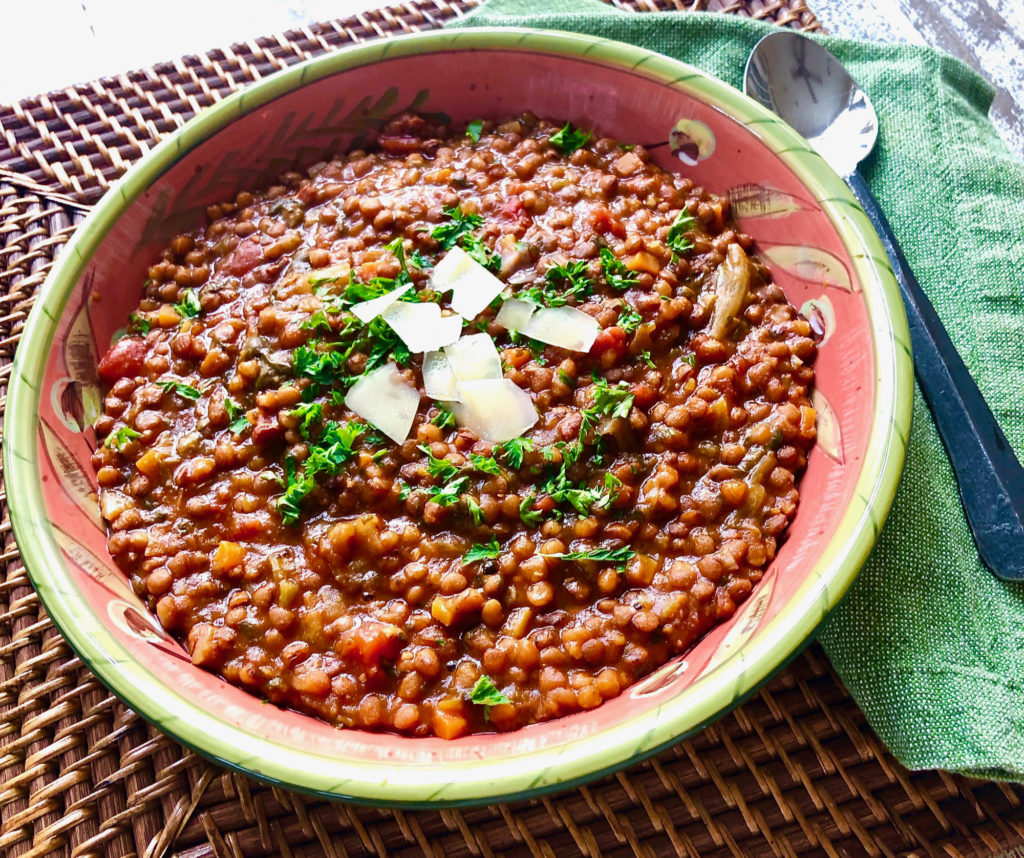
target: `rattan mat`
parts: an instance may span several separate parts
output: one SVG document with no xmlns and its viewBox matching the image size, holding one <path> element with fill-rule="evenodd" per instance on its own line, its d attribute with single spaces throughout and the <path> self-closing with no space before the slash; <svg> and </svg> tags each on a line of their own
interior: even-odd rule
<svg viewBox="0 0 1024 858">
<path fill-rule="evenodd" d="M 813 646 L 753 699 L 688 742 L 615 776 L 548 799 L 460 811 L 404 812 L 354 807 L 293 794 L 218 768 L 160 734 L 108 692 L 74 656 L 49 621 L 27 579 L 12 538 L 4 494 L 0 493 L 3 578 L 0 599 L 0 856 L 145 856 L 393 855 L 397 856 L 584 855 L 989 855 L 1024 856 L 1024 789 L 936 772 L 910 773 L 893 760 L 869 728 L 818 648 Z M 232 90 L 301 59 L 351 43 L 440 25 L 474 6 L 479 0 L 412 0 L 400 6 L 209 52 L 0 108 L 0 266 L 0 398 L 5 392 L 12 355 L 35 291 L 91 203 L 163 134 Z M 616 0 L 625 9 L 706 8 L 746 14 L 809 31 L 820 25 L 801 0 L 692 1 Z"/>
</svg>

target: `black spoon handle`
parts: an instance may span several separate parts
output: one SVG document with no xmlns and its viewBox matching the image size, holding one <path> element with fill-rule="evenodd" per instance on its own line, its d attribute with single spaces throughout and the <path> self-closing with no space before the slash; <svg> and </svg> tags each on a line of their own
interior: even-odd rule
<svg viewBox="0 0 1024 858">
<path fill-rule="evenodd" d="M 933 307 L 912 272 L 881 209 L 860 173 L 855 171 L 845 178 L 880 236 L 895 273 L 906 308 L 917 380 L 927 401 L 957 479 L 962 503 L 982 561 L 1002 580 L 1024 581 L 1024 471 Z"/>
</svg>

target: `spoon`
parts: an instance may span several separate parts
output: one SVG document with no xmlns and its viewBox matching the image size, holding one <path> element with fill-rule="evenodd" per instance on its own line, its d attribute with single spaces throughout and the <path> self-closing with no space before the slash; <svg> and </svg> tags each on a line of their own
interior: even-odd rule
<svg viewBox="0 0 1024 858">
<path fill-rule="evenodd" d="M 746 94 L 777 114 L 805 138 L 850 187 L 880 237 L 893 268 L 903 298 L 908 319 L 916 375 L 957 478 L 962 504 L 982 562 L 1001 580 L 1024 581 L 1024 470 L 909 266 L 884 215 L 857 166 L 874 148 L 878 132 L 878 118 L 870 101 L 837 58 L 809 38 L 781 30 L 763 37 L 752 50 L 745 69 L 744 88 Z"/>
</svg>

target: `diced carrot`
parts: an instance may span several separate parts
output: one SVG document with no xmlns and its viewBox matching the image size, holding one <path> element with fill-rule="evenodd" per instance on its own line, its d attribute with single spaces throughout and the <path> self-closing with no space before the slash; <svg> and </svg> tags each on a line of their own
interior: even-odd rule
<svg viewBox="0 0 1024 858">
<path fill-rule="evenodd" d="M 433 725 L 435 734 L 442 739 L 451 740 L 466 734 L 468 731 L 468 724 L 465 718 L 461 716 L 448 714 L 442 711 L 437 711 L 434 716 Z"/>
<path fill-rule="evenodd" d="M 454 597 L 438 596 L 433 599 L 431 606 L 431 614 L 436 620 L 446 626 L 450 626 L 456 615 L 456 602 Z"/>
<path fill-rule="evenodd" d="M 222 540 L 219 545 L 211 562 L 212 571 L 216 573 L 223 572 L 233 568 L 237 566 L 243 562 L 245 557 L 245 550 L 239 543 L 235 542 Z"/>
<path fill-rule="evenodd" d="M 154 450 L 148 450 L 136 461 L 136 466 L 140 472 L 151 479 L 155 479 L 160 475 L 162 468 L 162 458 L 161 454 Z"/>
<path fill-rule="evenodd" d="M 641 271 L 653 274 L 658 274 L 661 269 L 660 261 L 653 255 L 646 251 L 639 251 L 628 258 L 625 262 L 627 268 L 634 271 Z"/>
</svg>

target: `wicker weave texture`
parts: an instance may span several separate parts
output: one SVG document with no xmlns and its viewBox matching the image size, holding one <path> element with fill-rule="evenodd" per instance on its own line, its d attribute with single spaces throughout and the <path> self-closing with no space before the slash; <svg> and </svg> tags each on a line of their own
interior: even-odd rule
<svg viewBox="0 0 1024 858">
<path fill-rule="evenodd" d="M 403 812 L 343 805 L 299 796 L 220 769 L 162 735 L 113 697 L 73 655 L 44 613 L 18 558 L 0 488 L 0 853 L 4 856 L 268 856 L 492 856 L 691 856 L 916 855 L 981 856 L 1007 852 L 1024 844 L 1024 789 L 932 772 L 908 773 L 886 753 L 816 647 L 801 656 L 764 691 L 709 729 L 647 763 L 593 784 L 549 799 L 461 811 Z M 412 0 L 397 7 L 204 54 L 0 108 L 0 125 L 7 147 L 0 152 L 0 408 L 3 401 L 13 353 L 35 292 L 92 201 L 160 137 L 226 94 L 285 65 L 352 42 L 438 26 L 479 1 Z M 803 2 L 616 0 L 616 5 L 639 10 L 704 8 L 752 15 L 805 30 L 820 27 Z"/>
</svg>

